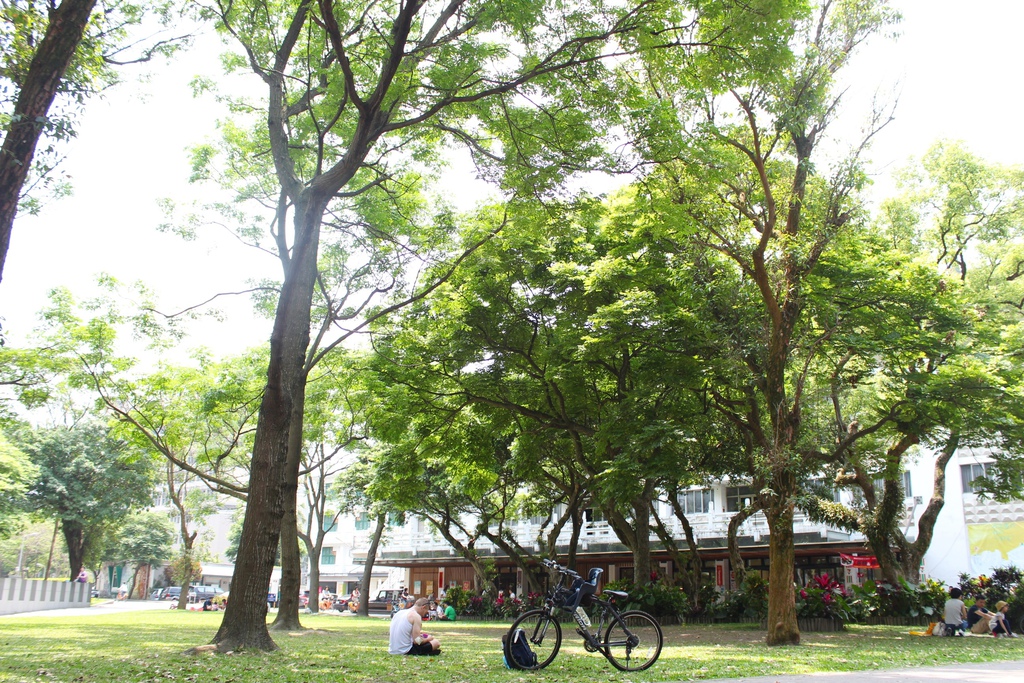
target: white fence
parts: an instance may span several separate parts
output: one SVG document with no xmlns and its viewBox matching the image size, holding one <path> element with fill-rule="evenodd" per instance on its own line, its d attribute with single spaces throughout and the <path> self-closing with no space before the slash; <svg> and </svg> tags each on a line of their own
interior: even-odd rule
<svg viewBox="0 0 1024 683">
<path fill-rule="evenodd" d="M 0 579 L 0 615 L 65 608 L 79 607 L 86 608 L 90 606 L 91 585 L 87 583 L 64 581 L 46 581 L 38 579 L 24 579 L 9 577 Z"/>
</svg>

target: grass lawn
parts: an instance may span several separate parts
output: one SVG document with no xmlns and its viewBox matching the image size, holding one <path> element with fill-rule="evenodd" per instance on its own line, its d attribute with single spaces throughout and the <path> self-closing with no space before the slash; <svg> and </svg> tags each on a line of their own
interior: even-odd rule
<svg viewBox="0 0 1024 683">
<path fill-rule="evenodd" d="M 666 626 L 665 647 L 660 659 L 649 671 L 629 674 L 614 669 L 600 654 L 584 652 L 577 635 L 567 630 L 561 651 L 553 664 L 541 672 L 508 671 L 501 662 L 500 637 L 508 625 L 475 622 L 429 623 L 427 628 L 441 639 L 444 651 L 439 657 L 423 658 L 394 657 L 387 654 L 387 620 L 323 615 L 302 617 L 307 632 L 274 635 L 282 650 L 269 654 L 249 653 L 187 656 L 182 651 L 211 640 L 222 614 L 159 610 L 62 619 L 9 617 L 0 620 L 0 682 L 47 681 L 54 683 L 125 681 L 136 683 L 178 681 L 201 683 L 336 683 L 378 681 L 388 683 L 513 682 L 669 681 L 823 671 L 864 670 L 985 661 L 1024 659 L 1024 639 L 910 637 L 907 628 L 855 626 L 840 634 L 804 634 L 802 646 L 769 648 L 763 644 L 763 633 L 752 626 Z"/>
</svg>

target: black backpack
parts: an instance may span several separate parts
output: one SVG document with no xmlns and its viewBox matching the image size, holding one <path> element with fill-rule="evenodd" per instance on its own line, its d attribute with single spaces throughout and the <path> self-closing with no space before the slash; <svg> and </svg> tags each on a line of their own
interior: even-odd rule
<svg viewBox="0 0 1024 683">
<path fill-rule="evenodd" d="M 506 665 L 511 668 L 524 669 L 531 669 L 537 666 L 537 657 L 530 647 L 525 632 L 522 628 L 517 628 L 512 632 L 503 636 L 503 643 L 506 647 Z"/>
</svg>

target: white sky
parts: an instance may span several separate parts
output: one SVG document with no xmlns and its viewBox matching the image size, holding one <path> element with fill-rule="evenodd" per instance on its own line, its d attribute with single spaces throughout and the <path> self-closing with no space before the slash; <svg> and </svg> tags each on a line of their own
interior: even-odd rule
<svg viewBox="0 0 1024 683">
<path fill-rule="evenodd" d="M 16 222 L 0 292 L 0 311 L 9 340 L 16 345 L 30 331 L 51 287 L 64 286 L 85 297 L 99 273 L 108 273 L 127 283 L 140 278 L 159 294 L 162 310 L 176 310 L 200 302 L 217 292 L 245 289 L 247 280 L 280 276 L 276 260 L 213 232 L 194 244 L 155 230 L 164 219 L 156 201 L 165 196 L 185 204 L 197 196 L 197 188 L 188 185 L 187 146 L 214 138 L 217 109 L 208 101 L 194 101 L 187 83 L 198 73 L 215 76 L 218 68 L 208 53 L 192 52 L 165 68 L 156 68 L 147 83 L 128 82 L 89 105 L 62 171 L 73 179 L 74 196 L 49 204 L 39 217 L 21 216 Z M 1008 164 L 1024 163 L 1024 138 L 1019 129 L 1023 96 L 1020 91 L 1022 61 L 1019 34 L 1024 22 L 1024 3 L 1017 0 L 894 0 L 905 16 L 896 43 L 874 42 L 858 56 L 851 69 L 854 83 L 846 102 L 851 111 L 866 111 L 875 88 L 887 89 L 898 81 L 901 92 L 895 120 L 876 140 L 871 152 L 881 188 L 888 187 L 883 174 L 921 154 L 939 137 L 965 140 L 971 150 L 988 160 Z M 205 322 L 194 331 L 194 341 L 224 354 L 262 342 L 269 333 L 269 322 L 253 318 L 246 297 L 239 297 L 226 322 Z"/>
</svg>

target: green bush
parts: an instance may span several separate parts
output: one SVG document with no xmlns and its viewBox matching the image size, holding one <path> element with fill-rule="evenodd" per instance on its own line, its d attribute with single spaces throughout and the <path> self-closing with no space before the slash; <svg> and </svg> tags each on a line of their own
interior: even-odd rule
<svg viewBox="0 0 1024 683">
<path fill-rule="evenodd" d="M 743 619 L 753 619 L 758 620 L 766 618 L 768 601 L 768 582 L 758 574 L 748 573 L 741 587 L 737 590 L 724 593 L 717 602 L 710 605 L 708 611 L 712 616 L 721 617 L 734 621 L 739 621 Z"/>
<path fill-rule="evenodd" d="M 855 620 L 862 620 L 868 617 L 915 617 L 940 615 L 949 596 L 945 584 L 930 579 L 918 585 L 911 584 L 901 578 L 897 585 L 869 580 L 861 586 L 852 586 L 852 598 L 849 602 L 851 618 Z"/>
<path fill-rule="evenodd" d="M 686 613 L 688 609 L 688 604 L 685 594 L 681 588 L 657 582 L 638 587 L 628 580 L 620 580 L 606 585 L 605 589 L 620 590 L 629 593 L 629 601 L 623 606 L 619 606 L 620 610 L 629 609 L 637 609 L 642 610 L 656 617 L 677 617 Z"/>
<path fill-rule="evenodd" d="M 990 606 L 1001 600 L 1009 602 L 1019 587 L 1024 576 L 1018 568 L 1012 565 L 994 569 L 990 578 L 990 582 L 985 594 Z"/>
</svg>

